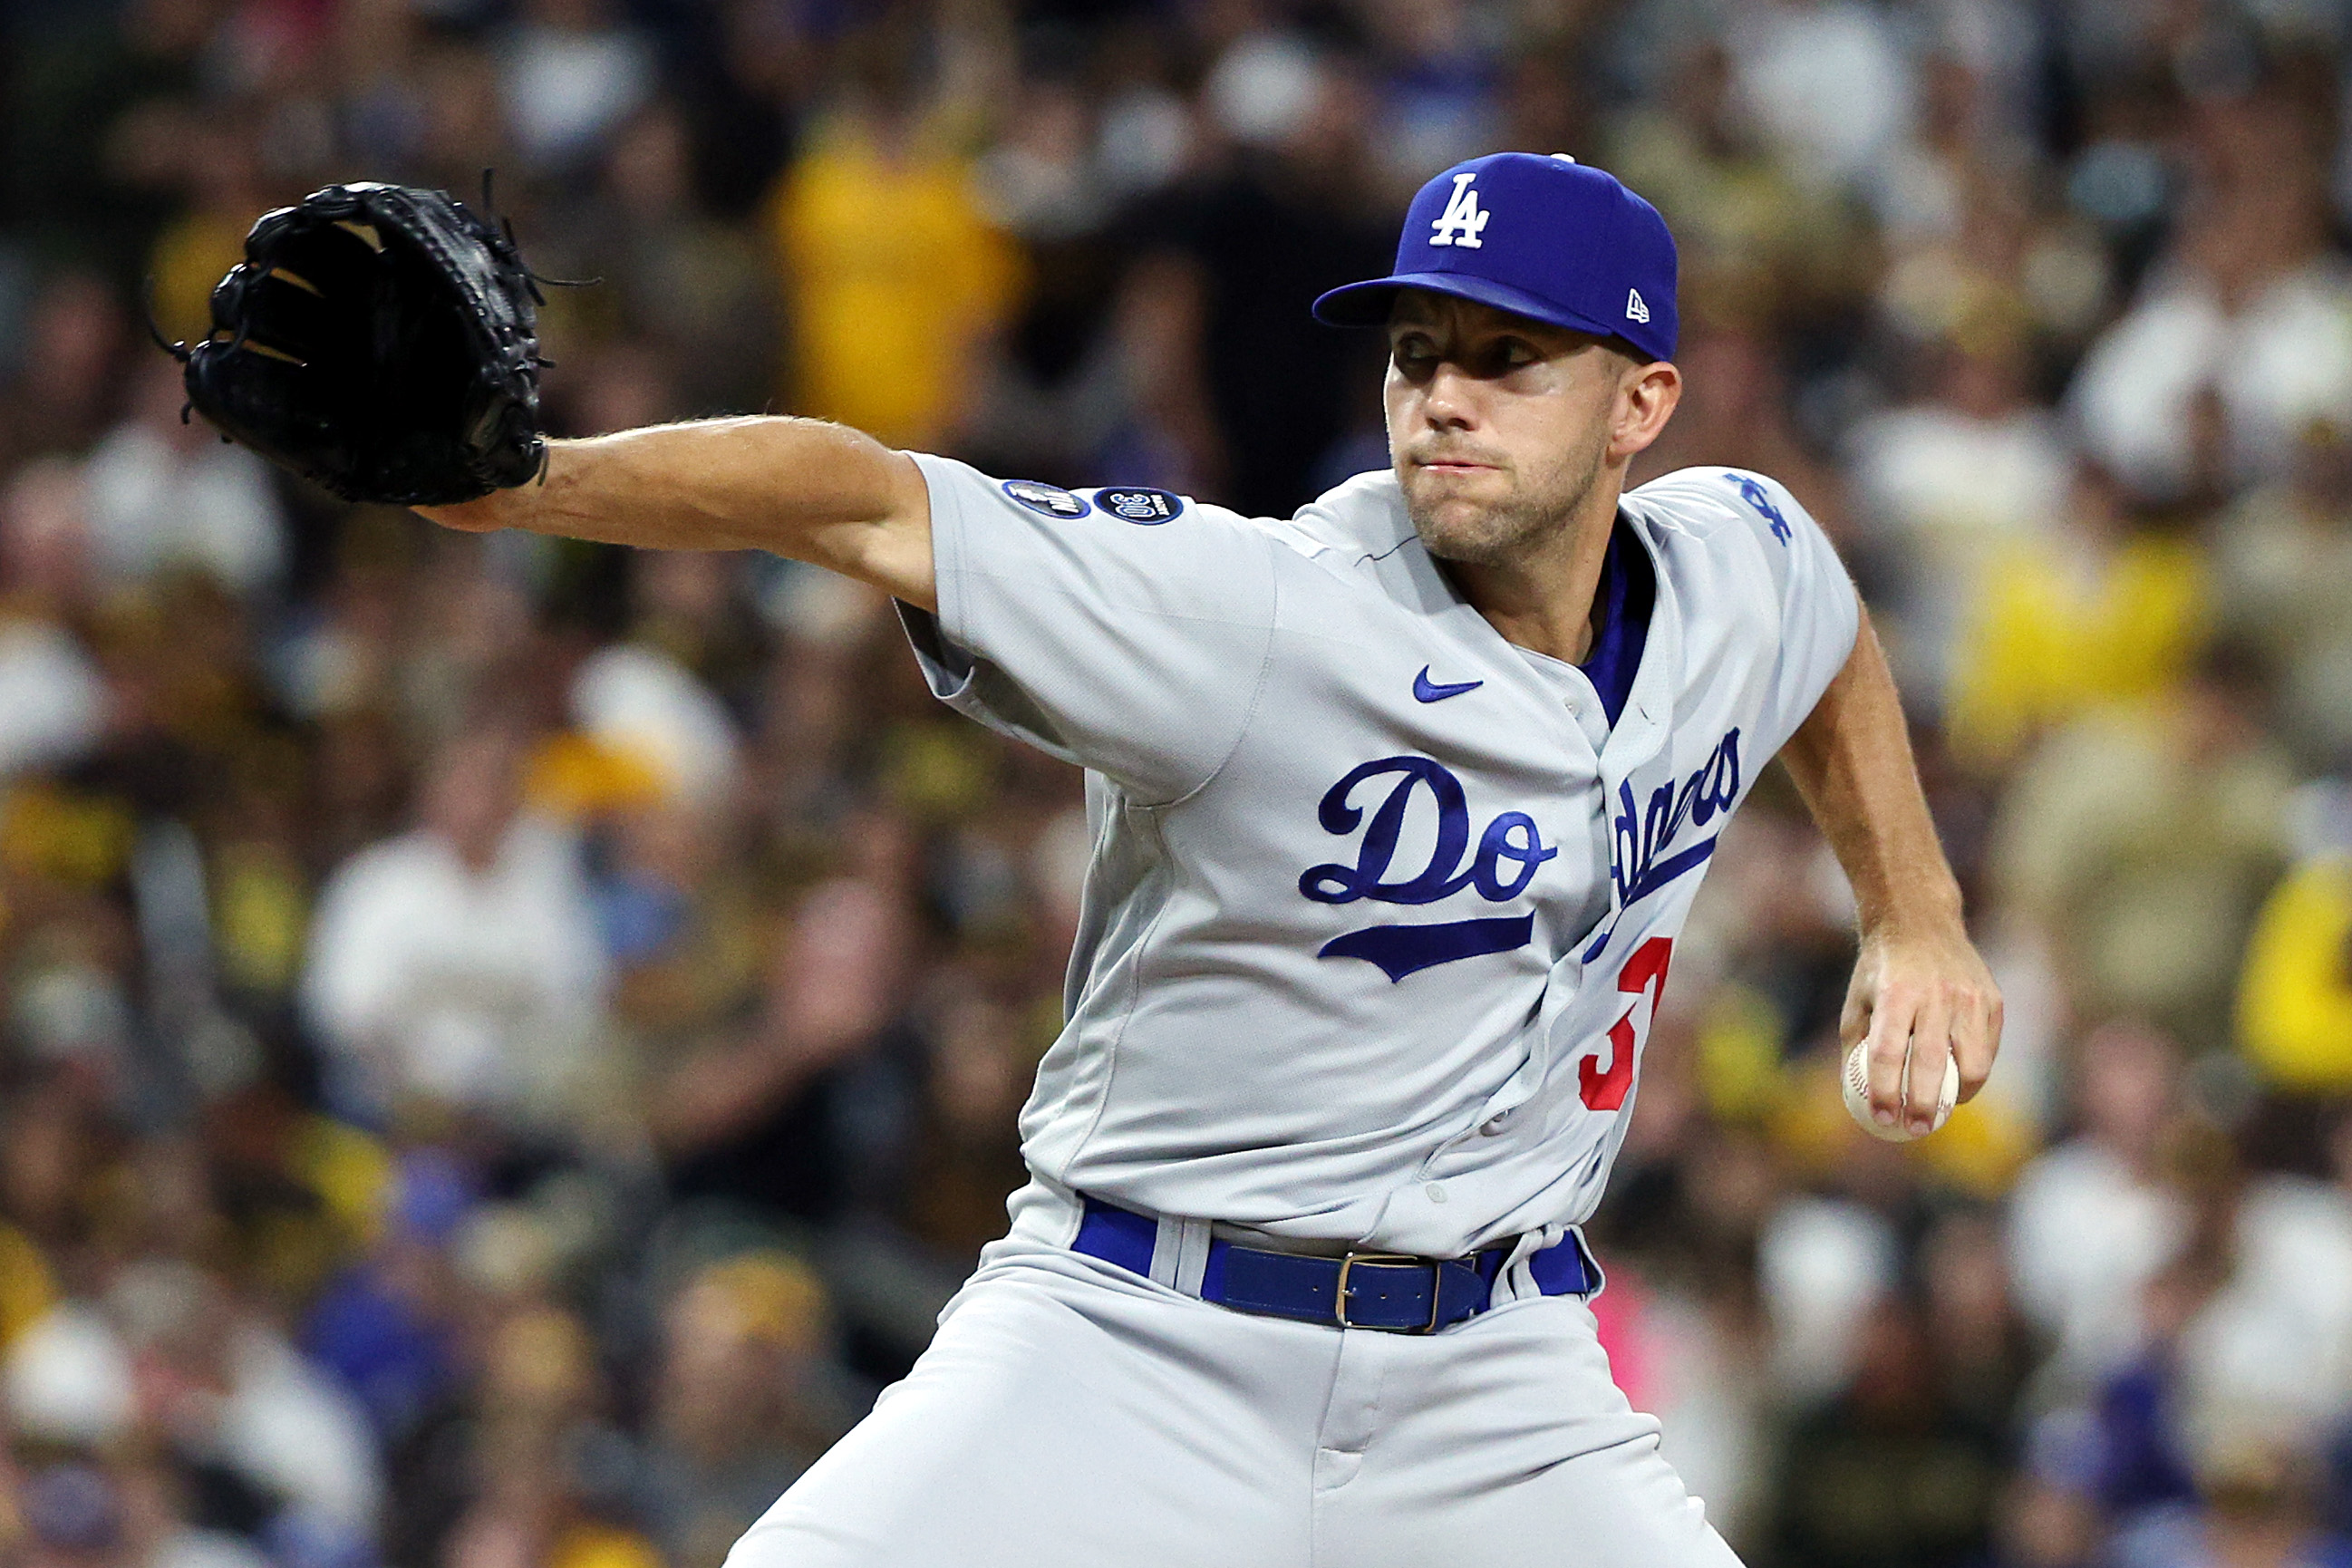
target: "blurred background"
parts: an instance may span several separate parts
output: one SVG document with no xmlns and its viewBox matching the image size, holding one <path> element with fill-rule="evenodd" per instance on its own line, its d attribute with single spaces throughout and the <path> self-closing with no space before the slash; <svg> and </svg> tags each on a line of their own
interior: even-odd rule
<svg viewBox="0 0 2352 1568">
<path fill-rule="evenodd" d="M 2352 152 L 2342 113 L 2352 7 L 2310 0 L 8 0 L 0 44 L 0 1564 L 94 1568 L 716 1568 L 731 1539 L 909 1363 L 1020 1179 L 1013 1115 L 1053 1034 L 1087 841 L 1076 776 L 933 705 L 873 595 L 777 561 L 444 535 L 402 511 L 341 506 L 184 423 L 175 368 L 146 335 L 191 336 L 255 216 L 334 178 L 495 188 L 540 271 L 603 282 L 551 298 L 549 413 L 567 435 L 737 409 L 821 414 L 1014 478 L 1158 485 L 1270 515 L 1382 461 L 1376 342 L 1310 324 L 1315 292 L 1385 268 L 1406 195 L 1448 162 L 1497 147 L 1567 152 L 1613 169 L 1663 207 L 1683 243 L 1685 402 L 1643 474 L 1702 461 L 1783 478 L 1846 552 L 1899 663 L 1938 818 L 2010 1005 L 2006 1053 L 1983 1100 L 1911 1150 L 1853 1130 L 1833 1088 L 1835 1021 L 1852 955 L 1849 890 L 1776 773 L 1727 837 L 1682 947 L 1597 1245 L 1612 1281 L 1598 1305 L 1618 1374 L 1717 1521 L 1757 1566 L 2345 1564 L 2352 1545 Z"/>
</svg>

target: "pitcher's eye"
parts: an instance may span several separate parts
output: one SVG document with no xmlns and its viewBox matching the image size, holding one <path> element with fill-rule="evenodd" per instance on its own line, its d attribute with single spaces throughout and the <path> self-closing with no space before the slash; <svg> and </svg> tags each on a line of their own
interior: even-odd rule
<svg viewBox="0 0 2352 1568">
<path fill-rule="evenodd" d="M 1392 360 L 1401 372 L 1411 374 L 1426 370 L 1433 361 L 1433 348 L 1428 340 L 1415 335 L 1399 339 L 1392 348 Z"/>
</svg>

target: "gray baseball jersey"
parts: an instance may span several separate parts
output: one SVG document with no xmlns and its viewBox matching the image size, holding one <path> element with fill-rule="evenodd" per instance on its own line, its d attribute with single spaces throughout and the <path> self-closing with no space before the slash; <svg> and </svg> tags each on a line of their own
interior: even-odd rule
<svg viewBox="0 0 2352 1568">
<path fill-rule="evenodd" d="M 1021 1125 L 1026 1160 L 1044 1181 L 1137 1209 L 1424 1256 L 1456 1256 L 1523 1232 L 1552 1239 L 1592 1212 L 1624 1131 L 1644 1041 L 1692 897 L 1730 813 L 1848 658 L 1859 622 L 1853 587 L 1818 527 L 1779 483 L 1738 470 L 1687 468 L 1625 494 L 1620 514 L 1655 567 L 1655 599 L 1639 666 L 1613 725 L 1584 670 L 1508 643 L 1455 590 L 1418 541 L 1391 474 L 1351 479 L 1286 521 L 1255 520 L 1154 489 L 1063 490 L 925 456 L 940 611 L 904 615 L 932 689 L 967 715 L 1085 767 L 1095 846 L 1068 980 L 1066 1029 L 1043 1062 Z"/>
</svg>

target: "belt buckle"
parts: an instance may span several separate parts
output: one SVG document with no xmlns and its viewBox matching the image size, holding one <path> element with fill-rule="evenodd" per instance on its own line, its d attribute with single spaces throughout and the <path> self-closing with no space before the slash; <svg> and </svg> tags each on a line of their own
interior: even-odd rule
<svg viewBox="0 0 2352 1568">
<path fill-rule="evenodd" d="M 1412 1255 L 1349 1251 L 1341 1260 L 1335 1305 L 1335 1319 L 1341 1328 L 1365 1328 L 1372 1331 L 1425 1335 L 1433 1333 L 1437 1328 L 1441 1296 L 1437 1264 L 1433 1260 Z M 1358 1325 L 1348 1317 L 1349 1280 L 1351 1268 L 1360 1263 L 1412 1265 L 1429 1268 L 1432 1291 L 1432 1310 L 1429 1322 L 1419 1328 L 1392 1329 L 1382 1325 Z"/>
</svg>

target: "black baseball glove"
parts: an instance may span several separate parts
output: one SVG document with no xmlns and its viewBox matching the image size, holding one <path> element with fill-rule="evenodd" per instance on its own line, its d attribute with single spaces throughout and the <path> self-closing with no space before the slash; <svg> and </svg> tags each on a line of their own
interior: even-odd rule
<svg viewBox="0 0 2352 1568">
<path fill-rule="evenodd" d="M 525 482 L 542 471 L 547 446 L 540 426 L 536 306 L 545 303 L 510 237 L 444 192 L 373 183 L 331 185 L 258 219 L 245 240 L 245 258 L 211 293 L 212 333 L 191 348 L 176 345 L 191 405 L 226 436 L 349 500 L 412 505 L 452 504 Z"/>
</svg>

